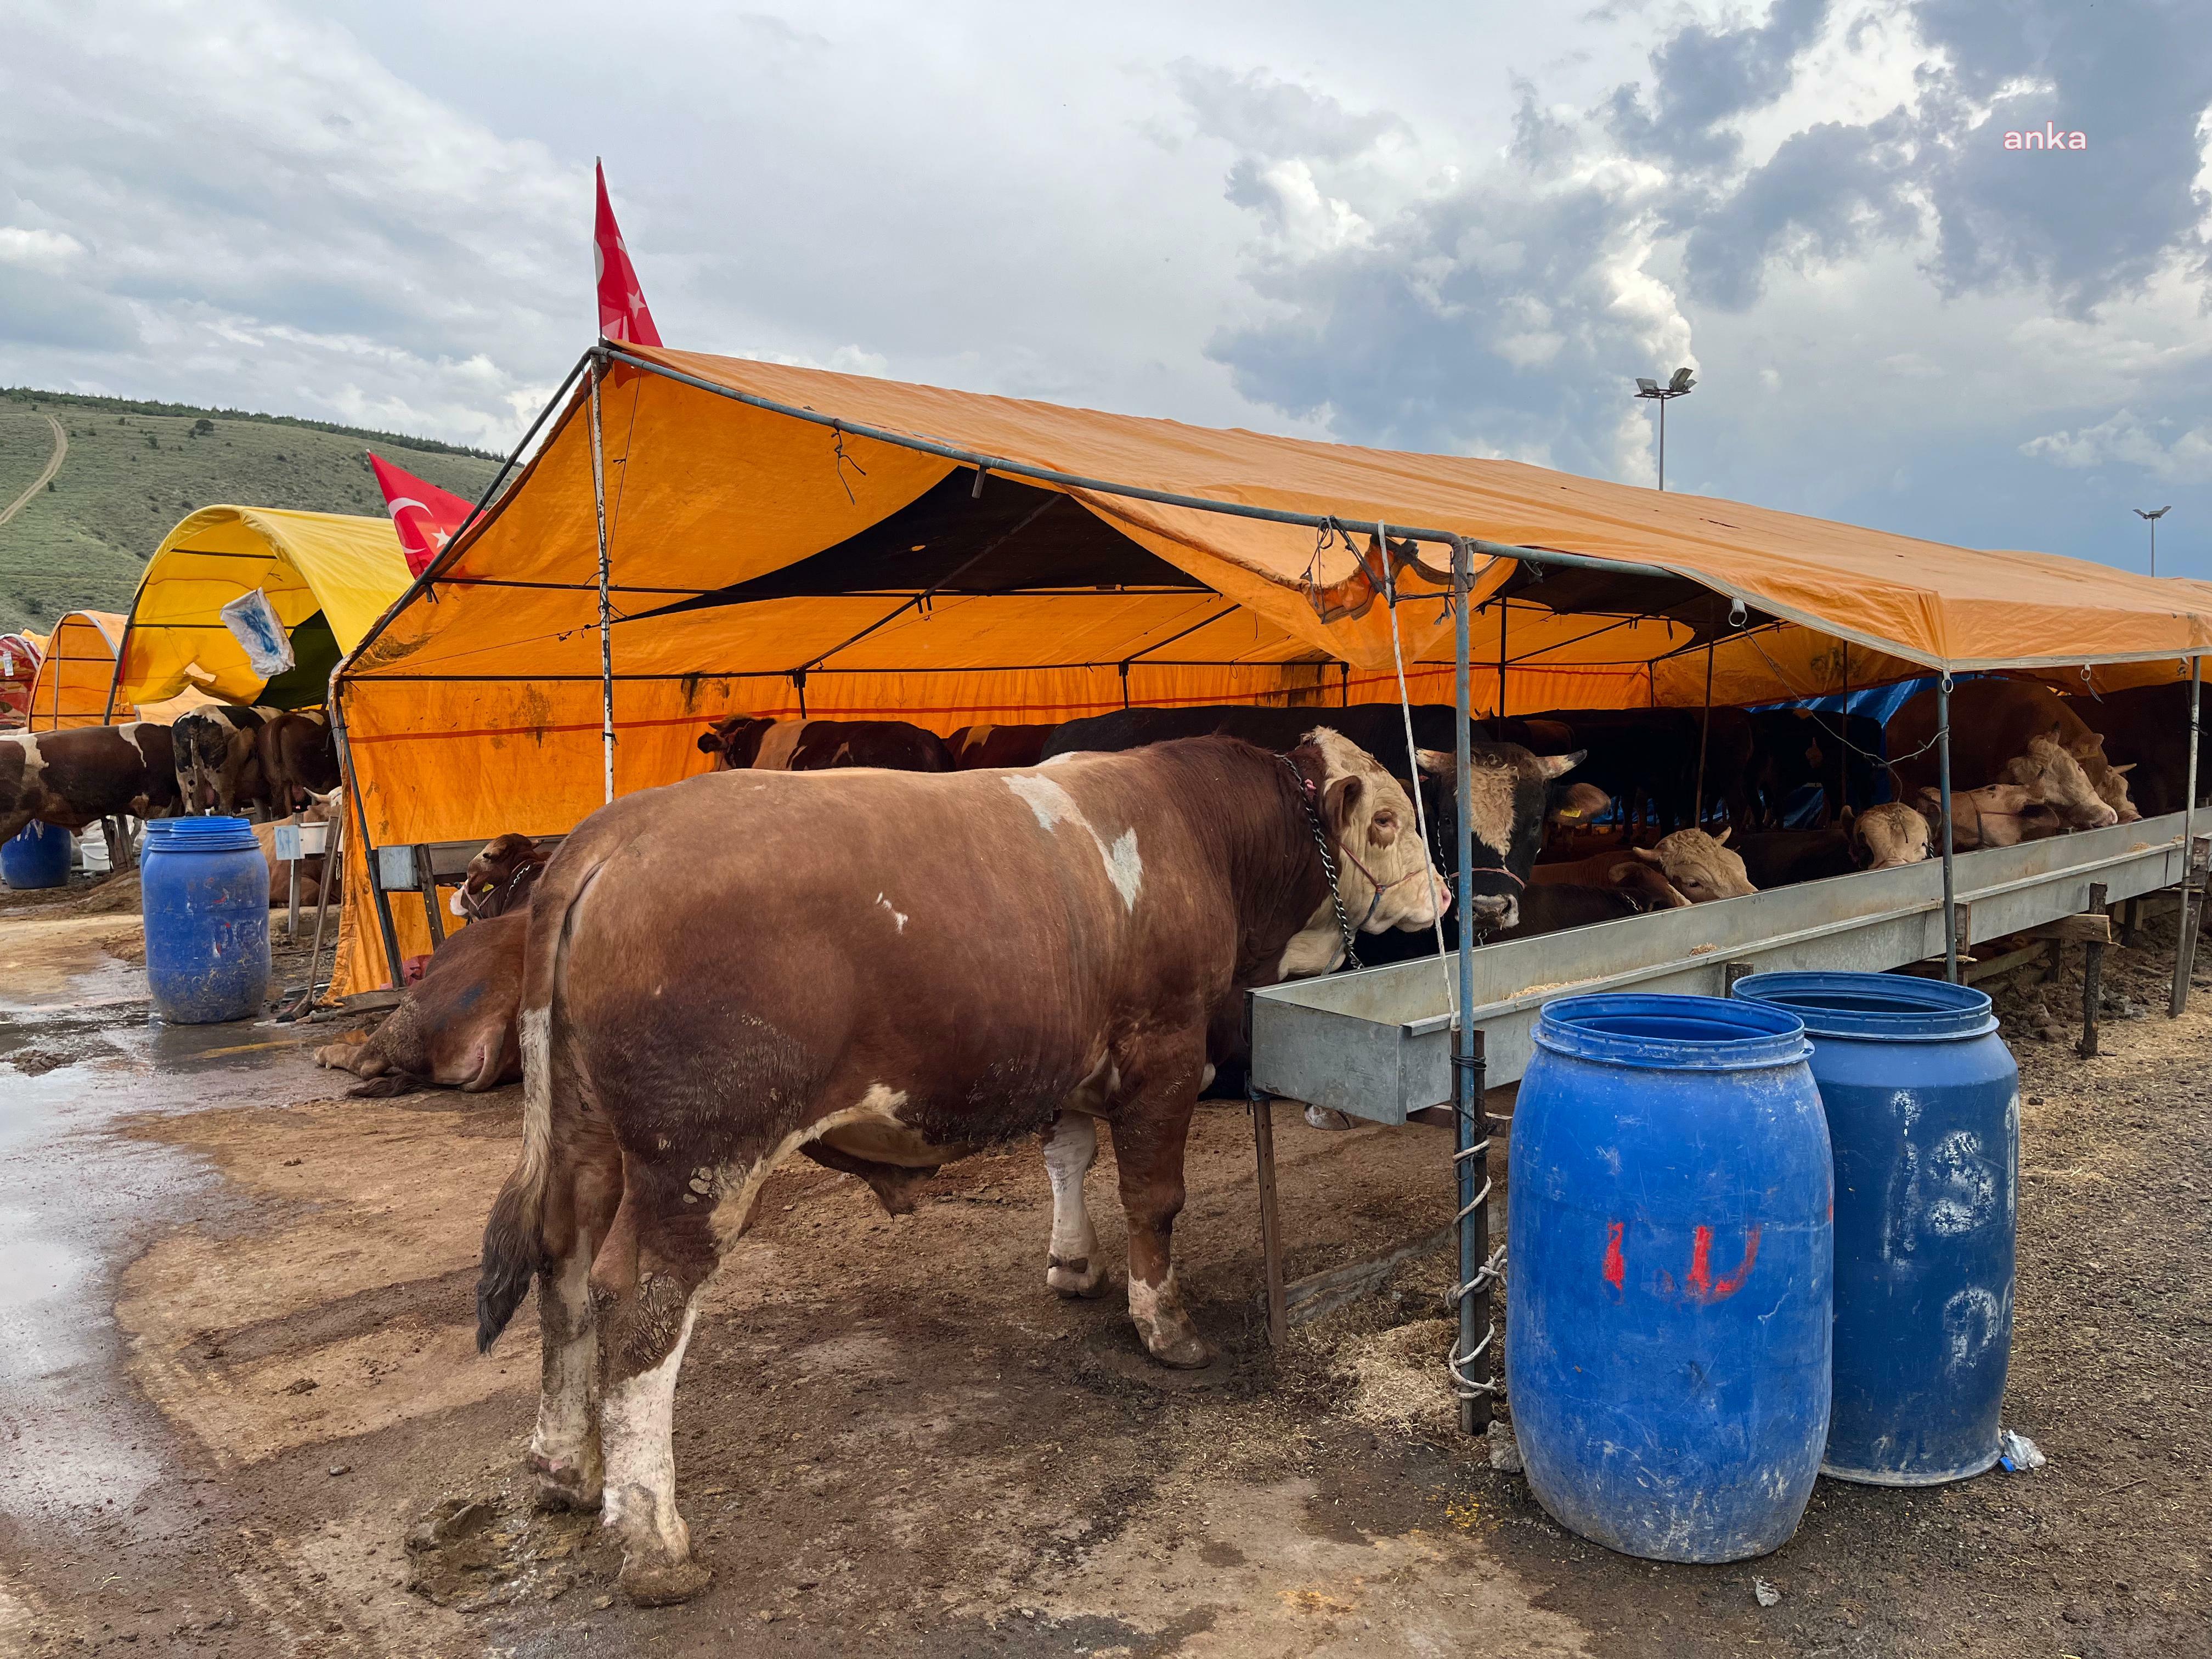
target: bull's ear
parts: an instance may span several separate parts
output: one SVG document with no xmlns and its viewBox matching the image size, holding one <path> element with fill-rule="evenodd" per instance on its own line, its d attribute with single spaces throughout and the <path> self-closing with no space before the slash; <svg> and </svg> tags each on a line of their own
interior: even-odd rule
<svg viewBox="0 0 2212 1659">
<path fill-rule="evenodd" d="M 1734 825 L 1728 825 L 1723 827 L 1717 836 L 1713 837 L 1716 845 L 1725 845 L 1732 836 Z"/>
<path fill-rule="evenodd" d="M 1347 775 L 1329 785 L 1323 793 L 1324 817 L 1332 828 L 1341 833 L 1363 798 L 1364 781 L 1357 775 Z"/>
<path fill-rule="evenodd" d="M 722 745 L 721 738 L 717 732 L 711 730 L 701 733 L 696 741 L 696 746 L 702 752 L 712 754 L 720 751 Z"/>
<path fill-rule="evenodd" d="M 1538 776 L 1547 781 L 1558 779 L 1583 763 L 1588 754 L 1586 750 L 1556 756 L 1534 757 L 1534 764 Z"/>
<path fill-rule="evenodd" d="M 1855 819 L 1854 810 L 1846 803 L 1841 809 L 1838 820 L 1839 827 L 1848 830 L 1854 826 Z"/>
<path fill-rule="evenodd" d="M 1439 778 L 1450 778 L 1455 774 L 1455 756 L 1454 752 L 1418 748 L 1415 751 L 1416 764 L 1420 771 Z"/>
</svg>

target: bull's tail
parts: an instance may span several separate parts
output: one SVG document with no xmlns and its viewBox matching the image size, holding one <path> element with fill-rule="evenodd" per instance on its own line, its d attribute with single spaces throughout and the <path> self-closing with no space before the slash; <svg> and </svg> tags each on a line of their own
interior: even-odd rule
<svg viewBox="0 0 2212 1659">
<path fill-rule="evenodd" d="M 555 857 L 532 896 L 526 943 L 518 1020 L 524 1075 L 523 1144 L 520 1161 L 495 1200 L 484 1231 L 477 1297 L 479 1352 L 487 1351 L 511 1319 L 537 1273 L 548 1265 L 542 1226 L 545 1195 L 553 1164 L 553 1007 L 562 972 L 573 907 L 600 868 L 602 857 L 579 848 L 580 857 Z"/>
</svg>

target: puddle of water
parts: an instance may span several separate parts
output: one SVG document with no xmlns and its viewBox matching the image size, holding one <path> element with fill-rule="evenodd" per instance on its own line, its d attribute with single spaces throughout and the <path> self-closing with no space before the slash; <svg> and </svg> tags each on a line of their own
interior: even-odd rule
<svg viewBox="0 0 2212 1659">
<path fill-rule="evenodd" d="M 0 1417 L 16 1435 L 0 1466 L 0 1510 L 21 1516 L 63 1513 L 131 1500 L 161 1476 L 166 1431 L 129 1382 L 126 1345 L 112 1316 L 114 1277 L 155 1231 L 209 1213 L 221 1183 L 203 1162 L 172 1147 L 118 1136 L 113 1125 L 133 1115 L 289 1101 L 301 1096 L 303 1036 L 258 1023 L 178 1028 L 160 1024 L 141 1000 L 53 1010 L 0 1008 L 0 1189 L 9 1201 L 0 1211 Z M 96 970 L 77 982 L 97 997 L 101 976 Z"/>
</svg>

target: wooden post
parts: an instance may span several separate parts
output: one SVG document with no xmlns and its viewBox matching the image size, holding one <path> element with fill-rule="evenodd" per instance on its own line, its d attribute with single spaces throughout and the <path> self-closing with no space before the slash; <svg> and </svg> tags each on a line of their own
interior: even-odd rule
<svg viewBox="0 0 2212 1659">
<path fill-rule="evenodd" d="M 1288 1323 L 1272 1121 L 1273 1098 L 1255 1092 L 1247 1095 L 1255 1141 L 1269 1345 L 1279 1350 L 1287 1340 Z"/>
<path fill-rule="evenodd" d="M 2077 1046 L 2077 1055 L 2084 1059 L 2096 1057 L 2100 1050 L 2097 1023 L 2105 944 L 2094 939 L 2086 944 L 2083 988 L 2082 1033 Z M 2094 883 L 2088 888 L 2089 912 L 2101 915 L 2105 909 L 2108 889 L 2106 884 Z M 2063 945 L 2053 942 L 2057 951 L 2063 953 Z"/>
</svg>

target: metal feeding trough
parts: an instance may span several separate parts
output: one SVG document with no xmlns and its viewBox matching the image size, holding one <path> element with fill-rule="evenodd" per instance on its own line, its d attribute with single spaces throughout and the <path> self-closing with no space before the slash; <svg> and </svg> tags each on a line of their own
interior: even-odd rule
<svg viewBox="0 0 2212 1659">
<path fill-rule="evenodd" d="M 1536 1011 L 1554 996 L 1623 990 L 1720 996 L 1743 973 L 1812 969 L 1877 971 L 1942 957 L 1945 946 L 1941 866 L 1933 860 L 1904 868 L 1851 875 L 1479 948 L 1472 953 L 1472 1023 L 1481 1038 L 1487 1087 L 1518 1080 L 1530 1058 Z M 1251 994 L 1251 1079 L 1254 1089 L 1389 1125 L 1453 1100 L 1451 1006 L 1460 971 L 1456 955 L 1278 985 Z M 1955 861 L 1961 955 L 1976 938 L 1989 939 L 2091 910 L 2093 884 L 2109 902 L 2174 886 L 2182 879 L 2184 816 L 2178 814 L 1958 857 Z"/>
<path fill-rule="evenodd" d="M 1487 1150 L 1495 1120 L 1479 1116 L 1486 1089 L 1518 1081 L 1530 1060 L 1536 1012 L 1555 996 L 1625 990 L 1722 996 L 1746 974 L 1790 969 L 1881 970 L 1944 958 L 1954 975 L 1976 940 L 2038 927 L 2094 923 L 2075 936 L 2092 939 L 2085 1001 L 2093 1021 L 2106 904 L 2181 884 L 2201 885 L 2212 838 L 2193 836 L 2187 814 L 2179 813 L 1881 872 L 1860 873 L 1386 967 L 1273 986 L 1249 995 L 1250 1081 L 1271 1334 L 1281 1341 L 1295 1304 L 1320 1309 L 1379 1279 L 1400 1261 L 1445 1243 L 1443 1236 L 1286 1287 L 1273 1170 L 1272 1101 L 1286 1097 L 1385 1125 L 1417 1121 L 1454 1127 L 1460 1334 L 1449 1362 L 1464 1431 L 1482 1431 L 1498 1385 L 1492 1379 L 1490 1297 L 1504 1255 L 1489 1244 Z M 2191 911 L 2185 907 L 2175 1009 L 2189 970 Z M 2094 1024 L 2085 1025 L 2084 1053 L 2094 1053 Z"/>
</svg>

